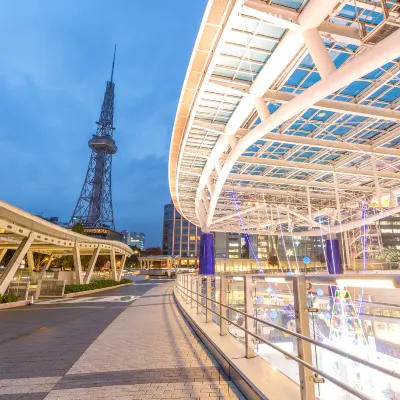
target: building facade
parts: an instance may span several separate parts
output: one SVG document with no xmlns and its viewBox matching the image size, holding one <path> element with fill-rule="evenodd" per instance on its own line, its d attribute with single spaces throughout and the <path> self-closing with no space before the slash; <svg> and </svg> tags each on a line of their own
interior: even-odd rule
<svg viewBox="0 0 400 400">
<path fill-rule="evenodd" d="M 164 255 L 168 255 L 193 258 L 198 258 L 199 254 L 201 229 L 188 221 L 180 215 L 172 203 L 164 205 L 163 235 L 162 248 Z"/>
<path fill-rule="evenodd" d="M 245 259 L 253 259 L 253 251 L 256 257 L 257 257 L 258 242 L 257 244 L 257 235 L 249 235 L 251 247 L 246 243 L 245 236 L 244 234 L 236 233 L 214 232 L 215 248 L 215 257 L 218 258 Z"/>
<path fill-rule="evenodd" d="M 131 232 L 125 230 L 121 232 L 123 236 L 123 242 L 128 245 L 130 246 L 134 246 L 138 248 L 142 251 L 146 250 L 145 249 L 145 233 Z"/>
</svg>

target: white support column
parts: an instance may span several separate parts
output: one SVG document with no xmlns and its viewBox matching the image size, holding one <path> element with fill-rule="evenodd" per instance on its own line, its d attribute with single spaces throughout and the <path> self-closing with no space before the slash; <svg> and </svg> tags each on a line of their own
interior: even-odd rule
<svg viewBox="0 0 400 400">
<path fill-rule="evenodd" d="M 43 278 L 51 263 L 52 259 L 52 254 L 51 252 L 48 258 L 48 260 L 44 266 L 41 272 L 40 271 L 39 279 L 43 279 Z"/>
<path fill-rule="evenodd" d="M 313 28 L 303 32 L 303 38 L 305 42 L 307 48 L 310 53 L 313 60 L 321 77 L 322 78 L 326 78 L 334 72 L 336 68 L 332 61 L 327 49 L 324 44 L 319 32 L 317 28 Z"/>
<path fill-rule="evenodd" d="M 337 218 L 340 222 L 341 220 L 341 212 L 340 201 L 338 184 L 337 179 L 336 173 L 334 170 L 333 175 L 334 181 L 335 195 L 337 214 Z M 330 226 L 330 223 L 329 224 Z"/>
<path fill-rule="evenodd" d="M 98 246 L 94 251 L 89 263 L 86 275 L 85 276 L 84 283 L 86 284 L 90 283 L 91 278 L 98 256 L 100 252 L 100 246 Z"/>
<path fill-rule="evenodd" d="M 76 243 L 73 249 L 73 255 L 75 274 L 76 280 L 76 284 L 81 285 L 79 284 L 83 284 L 83 278 L 81 261 L 80 254 L 80 249 L 79 247 Z"/>
<path fill-rule="evenodd" d="M 310 190 L 308 185 L 307 188 L 307 199 L 308 213 L 308 217 L 311 222 L 313 220 L 312 215 L 312 211 L 310 195 Z"/>
<path fill-rule="evenodd" d="M 29 250 L 27 253 L 28 269 L 29 267 L 30 272 L 33 272 L 35 268 L 33 255 L 33 251 Z"/>
<path fill-rule="evenodd" d="M 293 278 L 293 290 L 296 326 L 296 332 L 307 337 L 311 337 L 310 335 L 309 314 L 307 300 L 307 284 L 304 276 L 299 276 Z M 301 400 L 315 400 L 315 384 L 313 378 L 313 372 L 300 364 L 299 365 L 300 386 L 301 394 Z M 300 359 L 311 365 L 313 364 L 311 348 L 311 344 L 301 339 L 297 339 L 298 355 Z"/>
<path fill-rule="evenodd" d="M 253 331 L 254 322 L 252 318 L 254 311 L 253 304 L 253 280 L 252 275 L 246 275 L 244 278 L 244 295 L 245 311 L 248 316 L 245 317 L 245 329 L 249 331 Z M 254 342 L 253 338 L 249 333 L 245 332 L 245 340 L 246 358 L 251 358 L 255 357 L 254 348 Z"/>
<path fill-rule="evenodd" d="M 376 195 L 377 201 L 380 208 L 382 207 L 382 201 L 380 187 L 379 183 L 377 170 L 376 165 L 376 161 L 374 153 L 371 153 L 371 163 L 374 175 L 374 179 Z"/>
<path fill-rule="evenodd" d="M 125 265 L 126 259 L 127 257 L 125 253 L 122 257 L 120 264 L 120 269 L 118 275 L 118 281 L 120 281 L 122 277 L 123 271 Z"/>
<path fill-rule="evenodd" d="M 221 314 L 220 323 L 220 335 L 223 336 L 227 334 L 227 323 L 226 319 L 222 318 L 223 317 L 227 318 L 227 308 L 222 306 L 227 304 L 227 280 L 226 276 L 221 274 L 220 277 L 220 309 L 220 316 Z"/>
<path fill-rule="evenodd" d="M 390 192 L 389 207 L 393 207 L 397 206 L 397 197 L 395 192 L 393 191 Z M 0 254 L 0 262 L 2 258 Z"/>
<path fill-rule="evenodd" d="M 350 244 L 348 236 L 348 231 L 346 231 L 342 233 L 344 240 L 344 244 L 346 259 L 347 269 L 351 268 L 352 260 L 351 261 L 350 250 Z"/>
<path fill-rule="evenodd" d="M 113 280 L 117 280 L 116 260 L 115 255 L 115 250 L 113 247 L 110 252 L 111 270 L 111 279 Z"/>
<path fill-rule="evenodd" d="M 17 249 L 14 253 L 11 259 L 7 265 L 6 269 L 0 277 L 0 294 L 4 294 L 9 285 L 13 278 L 16 272 L 27 252 L 34 239 L 34 234 L 31 232 L 29 236 L 24 238 L 19 245 Z"/>
<path fill-rule="evenodd" d="M 265 120 L 270 114 L 267 106 L 263 97 L 255 97 L 254 100 L 254 104 L 257 111 L 259 117 L 261 121 Z"/>
<path fill-rule="evenodd" d="M 2 261 L 8 249 L 6 248 L 2 249 L 0 251 L 0 262 Z"/>
</svg>

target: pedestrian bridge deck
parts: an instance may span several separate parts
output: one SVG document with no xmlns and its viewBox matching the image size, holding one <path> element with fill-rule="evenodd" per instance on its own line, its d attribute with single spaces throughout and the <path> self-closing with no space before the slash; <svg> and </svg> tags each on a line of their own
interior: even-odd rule
<svg viewBox="0 0 400 400">
<path fill-rule="evenodd" d="M 172 284 L 166 283 L 150 290 L 124 310 L 99 336 L 72 367 L 54 386 L 46 398 L 50 400 L 63 399 L 154 399 L 187 398 L 207 399 L 211 398 L 230 399 L 243 398 L 236 386 L 232 383 L 188 326 L 175 305 L 172 292 Z"/>
</svg>

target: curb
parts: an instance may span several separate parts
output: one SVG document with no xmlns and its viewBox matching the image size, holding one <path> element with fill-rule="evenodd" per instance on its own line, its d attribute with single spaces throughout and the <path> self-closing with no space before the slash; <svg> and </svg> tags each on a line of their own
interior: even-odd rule
<svg viewBox="0 0 400 400">
<path fill-rule="evenodd" d="M 0 310 L 5 309 L 15 308 L 20 307 L 26 306 L 31 302 L 28 300 L 21 300 L 19 301 L 7 303 L 4 303 L 0 304 Z"/>
<path fill-rule="evenodd" d="M 114 286 L 103 288 L 90 290 L 86 291 L 70 293 L 64 295 L 63 298 L 68 298 L 77 297 L 89 294 L 100 292 L 108 290 L 115 289 L 121 287 L 127 286 L 135 283 L 133 280 L 132 283 L 128 283 Z"/>
</svg>

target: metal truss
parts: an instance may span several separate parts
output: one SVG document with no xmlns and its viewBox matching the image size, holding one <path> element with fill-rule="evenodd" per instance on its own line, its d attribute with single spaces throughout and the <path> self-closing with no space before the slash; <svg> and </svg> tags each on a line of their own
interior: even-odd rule
<svg viewBox="0 0 400 400">
<path fill-rule="evenodd" d="M 182 214 L 206 231 L 242 231 L 230 194 L 234 190 L 238 195 L 239 208 L 248 229 L 252 232 L 276 234 L 283 224 L 289 232 L 303 233 L 326 228 L 315 220 L 324 215 L 333 230 L 346 231 L 359 223 L 359 210 L 364 203 L 375 205 L 379 211 L 369 217 L 378 219 L 397 210 L 397 196 L 400 192 L 400 148 L 398 139 L 400 134 L 400 70 L 397 59 L 400 55 L 400 5 L 377 2 L 356 1 L 358 9 L 354 9 L 354 1 L 312 0 L 297 10 L 284 5 L 277 6 L 261 0 L 229 1 L 224 9 L 222 3 L 210 0 L 193 54 L 178 109 L 170 155 L 170 186 L 174 202 Z M 214 18 L 214 37 L 208 29 L 210 17 Z M 204 73 L 201 78 L 195 74 L 202 62 Z M 265 206 L 274 209 L 269 217 L 265 211 Z M 200 42 L 203 47 L 203 57 L 200 62 Z M 280 224 L 280 216 L 288 221 Z"/>
<path fill-rule="evenodd" d="M 113 137 L 114 97 L 115 85 L 113 81 L 113 77 L 115 58 L 115 50 L 110 81 L 107 81 L 107 84 L 96 133 L 89 142 L 89 146 L 92 150 L 88 168 L 82 190 L 69 224 L 71 226 L 80 221 L 87 228 L 104 228 L 115 229 L 113 216 L 112 193 L 111 179 L 112 165 L 112 156 L 117 150 Z"/>
</svg>

